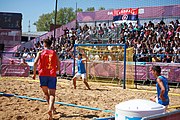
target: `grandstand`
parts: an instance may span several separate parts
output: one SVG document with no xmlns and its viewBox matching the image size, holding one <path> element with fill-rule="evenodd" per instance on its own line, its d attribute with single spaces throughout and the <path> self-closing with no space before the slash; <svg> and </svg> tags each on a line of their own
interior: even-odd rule
<svg viewBox="0 0 180 120">
<path fill-rule="evenodd" d="M 138 19 L 130 21 L 124 20 L 118 22 L 114 22 L 114 10 L 104 10 L 92 12 L 83 12 L 77 13 L 78 28 L 76 28 L 76 20 L 73 21 L 56 29 L 56 36 L 54 36 L 54 31 L 39 33 L 23 33 L 21 29 L 17 32 L 10 31 L 11 41 L 2 44 L 0 44 L 1 48 L 7 43 L 6 49 L 1 49 L 0 48 L 1 66 L 1 76 L 14 76 L 25 77 L 29 76 L 29 70 L 32 70 L 34 58 L 36 57 L 38 51 L 42 50 L 42 43 L 43 39 L 49 39 L 55 42 L 51 49 L 56 50 L 61 61 L 61 68 L 59 74 L 61 78 L 71 78 L 75 71 L 75 63 L 73 63 L 73 58 L 69 55 L 69 51 L 74 53 L 84 51 L 90 60 L 87 62 L 86 67 L 89 81 L 93 81 L 108 82 L 113 83 L 112 85 L 125 87 L 125 82 L 128 88 L 137 88 L 138 83 L 152 85 L 156 81 L 151 72 L 150 66 L 155 65 L 160 65 L 162 69 L 162 75 L 168 78 L 169 83 L 175 83 L 175 87 L 179 89 L 180 77 L 180 12 L 180 5 L 171 5 L 169 6 L 150 7 L 132 8 L 138 10 Z M 72 101 L 73 104 L 69 104 L 61 102 L 55 102 L 58 104 L 94 110 L 102 110 L 98 108 L 93 108 L 86 106 L 75 105 L 76 101 Z M 0 95 L 23 98 L 30 100 L 38 100 L 44 102 L 44 99 L 34 98 L 12 94 L 7 94 L 0 91 Z M 23 66 L 19 67 L 21 57 L 25 59 L 29 66 Z M 155 87 L 149 88 L 138 86 L 142 89 L 147 89 L 151 94 Z M 7 32 L 1 32 L 0 38 L 1 42 Z M 105 95 L 107 90 L 100 90 L 97 87 L 95 90 L 99 92 L 99 95 L 102 91 Z M 178 99 L 179 95 L 171 93 L 174 99 Z M 17 43 L 12 42 L 12 40 L 17 38 Z M 117 92 L 119 98 L 122 94 L 118 94 L 119 88 Z M 135 93 L 138 91 L 134 90 L 130 91 Z M 111 96 L 115 100 L 117 96 Z M 25 82 L 32 84 L 29 80 Z M 68 87 L 66 81 L 64 86 Z M 28 41 L 22 44 L 21 41 L 26 41 Z M 179 115 L 175 111 L 176 117 Z M 32 86 L 27 89 L 31 90 Z M 20 40 L 19 35 L 22 34 Z M 11 42 L 11 46 L 7 45 Z M 147 93 L 147 90 L 143 93 L 143 94 Z M 167 113 L 164 117 L 168 117 Z M 88 98 L 93 98 L 93 95 Z M 103 110 L 106 112 L 110 110 Z M 131 8 L 127 8 L 129 11 Z M 121 8 L 116 10 L 122 10 Z M 120 19 L 119 15 L 117 19 Z M 13 34 L 15 38 L 12 38 Z M 160 116 L 154 116 L 158 118 Z M 128 17 L 123 15 L 121 16 Z M 89 100 L 87 99 L 83 101 Z"/>
<path fill-rule="evenodd" d="M 161 19 L 167 25 L 169 25 L 171 21 L 174 21 L 174 24 L 176 20 L 179 21 L 180 19 L 180 15 L 178 11 L 180 10 L 180 5 L 169 5 L 171 6 L 166 6 L 150 7 L 146 7 L 138 8 L 138 25 L 143 27 L 144 23 L 147 23 L 147 25 L 149 21 L 154 22 L 152 23 L 156 25 L 156 24 L 161 22 Z M 85 27 L 85 25 L 92 28 L 95 26 L 97 26 L 97 28 L 99 24 L 102 24 L 102 28 L 104 23 L 106 23 L 107 28 L 111 26 L 113 22 L 113 10 L 99 10 L 101 11 L 89 12 L 80 12 L 77 14 L 77 18 L 78 24 L 81 28 Z M 73 21 L 56 29 L 56 35 L 55 37 L 57 38 L 64 34 L 64 32 L 63 28 L 68 28 L 68 30 L 75 28 L 76 21 Z M 53 35 L 53 30 L 49 32 L 38 38 L 41 40 L 48 37 L 49 36 Z"/>
</svg>

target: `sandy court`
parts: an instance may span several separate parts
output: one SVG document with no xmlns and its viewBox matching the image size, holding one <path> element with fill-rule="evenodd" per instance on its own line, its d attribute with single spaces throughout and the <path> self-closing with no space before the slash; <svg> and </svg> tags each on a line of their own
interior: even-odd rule
<svg viewBox="0 0 180 120">
<path fill-rule="evenodd" d="M 88 106 L 94 108 L 99 108 L 102 110 L 108 110 L 115 111 L 115 105 L 123 101 L 127 101 L 128 100 L 137 98 L 138 99 L 149 99 L 150 97 L 155 95 L 155 87 L 149 86 L 138 86 L 139 89 L 148 89 L 148 91 L 133 89 L 122 89 L 122 87 L 118 87 L 113 84 L 105 84 L 94 82 L 88 82 L 92 90 L 86 90 L 84 85 L 82 81 L 78 81 L 76 90 L 72 89 L 72 84 L 68 80 L 58 79 L 57 89 L 56 96 L 56 101 L 60 102 L 64 102 L 68 104 L 74 104 L 82 106 Z M 10 97 L 0 96 L 0 120 L 46 120 L 47 116 L 46 112 L 48 108 L 48 106 L 46 102 L 35 101 L 35 100 L 22 99 L 14 97 Z M 41 89 L 40 89 L 38 80 L 37 78 L 35 82 L 31 77 L 24 78 L 10 77 L 0 77 L 0 92 L 38 98 L 44 98 Z M 55 105 L 58 113 L 54 116 L 54 120 L 87 120 L 91 119 L 95 117 L 106 117 L 113 116 L 113 113 L 109 112 L 90 110 L 68 106 L 65 106 L 57 104 Z M 180 89 L 170 88 L 170 106 L 175 106 L 180 105 Z"/>
</svg>

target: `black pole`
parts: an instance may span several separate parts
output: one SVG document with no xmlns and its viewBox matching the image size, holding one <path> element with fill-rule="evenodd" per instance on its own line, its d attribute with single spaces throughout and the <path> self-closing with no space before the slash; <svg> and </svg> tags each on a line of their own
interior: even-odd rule
<svg viewBox="0 0 180 120">
<path fill-rule="evenodd" d="M 135 48 L 135 88 L 137 89 L 137 65 L 136 64 L 137 60 L 136 59 L 137 59 L 136 50 L 138 48 Z"/>
<path fill-rule="evenodd" d="M 123 89 L 126 89 L 126 61 L 127 63 L 126 58 L 126 47 L 127 47 L 125 43 L 124 45 L 124 62 L 125 60 L 124 65 L 124 71 L 123 84 Z"/>
<path fill-rule="evenodd" d="M 74 54 L 73 65 L 73 77 L 75 74 L 75 65 L 76 59 L 75 61 L 76 51 L 76 45 L 74 45 L 74 49 L 73 54 Z"/>
<path fill-rule="evenodd" d="M 76 31 L 78 29 L 78 25 L 77 16 L 77 1 L 76 3 Z"/>
<path fill-rule="evenodd" d="M 56 24 L 57 12 L 57 6 L 58 0 L 56 0 L 55 9 L 55 14 L 54 27 L 54 33 L 53 46 L 55 50 L 55 42 L 56 30 Z"/>
</svg>

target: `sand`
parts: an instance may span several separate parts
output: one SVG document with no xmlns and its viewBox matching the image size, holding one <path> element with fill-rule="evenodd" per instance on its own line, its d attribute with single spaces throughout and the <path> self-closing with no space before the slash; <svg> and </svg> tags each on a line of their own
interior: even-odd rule
<svg viewBox="0 0 180 120">
<path fill-rule="evenodd" d="M 132 99 L 148 99 L 152 96 L 156 95 L 154 86 L 138 86 L 138 89 L 123 89 L 115 84 L 108 84 L 93 82 L 88 82 L 92 90 L 87 90 L 84 85 L 82 81 L 77 81 L 77 88 L 75 91 L 72 87 L 72 84 L 67 80 L 62 79 L 58 79 L 57 89 L 56 96 L 56 101 L 60 102 L 64 102 L 68 104 L 75 104 L 81 106 L 88 106 L 94 108 L 99 108 L 103 111 L 98 111 L 68 106 L 57 104 L 55 106 L 58 113 L 53 116 L 54 120 L 89 120 L 96 117 L 107 117 L 115 115 L 111 112 L 105 112 L 102 110 L 108 110 L 115 111 L 115 107 L 118 103 Z M 22 99 L 14 97 L 7 97 L 0 95 L 0 120 L 47 120 L 47 114 L 48 106 L 46 102 L 35 101 L 35 100 Z M 0 77 L 0 92 L 25 96 L 45 99 L 44 98 L 43 94 L 39 86 L 38 78 L 35 80 L 29 77 L 25 78 L 11 77 Z M 171 88 L 170 95 L 170 106 L 175 106 L 180 105 L 180 88 Z M 171 112 L 175 109 L 170 109 Z"/>
</svg>

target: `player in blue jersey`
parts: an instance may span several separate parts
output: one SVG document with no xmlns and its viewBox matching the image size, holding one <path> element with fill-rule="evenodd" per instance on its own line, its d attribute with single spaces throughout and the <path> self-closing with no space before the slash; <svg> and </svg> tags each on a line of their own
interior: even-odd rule
<svg viewBox="0 0 180 120">
<path fill-rule="evenodd" d="M 85 61 L 86 63 L 87 58 L 88 57 L 84 54 L 82 55 L 81 53 L 79 53 L 77 59 L 76 58 L 77 64 L 77 66 L 78 70 L 74 77 L 72 78 L 74 87 L 75 90 L 76 88 L 76 79 L 81 77 L 84 83 L 89 90 L 90 90 L 89 84 L 88 84 L 86 76 Z M 86 58 L 86 59 L 84 59 L 81 57 L 84 55 Z M 71 55 L 75 60 L 74 55 L 73 57 L 71 53 Z"/>
<path fill-rule="evenodd" d="M 152 69 L 151 70 L 154 77 L 156 77 L 156 84 L 157 96 L 150 98 L 150 100 L 151 100 L 167 107 L 169 104 L 169 98 L 168 94 L 169 90 L 168 82 L 167 78 L 161 75 L 161 70 L 160 66 L 152 66 Z"/>
</svg>

